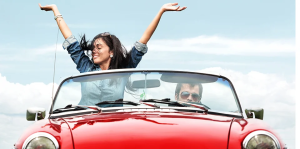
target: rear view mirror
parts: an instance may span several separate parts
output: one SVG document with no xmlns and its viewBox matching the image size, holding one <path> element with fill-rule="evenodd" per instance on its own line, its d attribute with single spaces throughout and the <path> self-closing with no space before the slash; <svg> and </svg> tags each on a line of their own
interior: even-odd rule
<svg viewBox="0 0 300 149">
<path fill-rule="evenodd" d="M 245 112 L 248 118 L 254 118 L 263 120 L 263 116 L 264 110 L 261 108 L 255 108 L 257 109 L 252 108 L 254 109 L 245 109 Z"/>
<path fill-rule="evenodd" d="M 35 121 L 40 120 L 45 118 L 45 116 L 46 110 L 43 108 L 28 108 L 27 110 L 26 117 L 28 121 Z"/>
<path fill-rule="evenodd" d="M 214 76 L 198 74 L 182 73 L 163 73 L 161 76 L 161 81 L 173 83 L 209 83 L 216 82 L 218 79 L 218 77 Z"/>
<path fill-rule="evenodd" d="M 159 87 L 160 85 L 160 81 L 156 79 L 151 79 L 147 80 L 141 80 L 133 81 L 132 86 L 132 88 L 152 88 Z"/>
</svg>

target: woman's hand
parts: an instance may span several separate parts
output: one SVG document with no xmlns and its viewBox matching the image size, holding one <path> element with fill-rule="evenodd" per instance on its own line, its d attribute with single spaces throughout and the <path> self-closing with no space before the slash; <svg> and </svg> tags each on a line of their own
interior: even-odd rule
<svg viewBox="0 0 300 149">
<path fill-rule="evenodd" d="M 161 17 L 165 11 L 181 11 L 187 8 L 188 7 L 183 7 L 177 6 L 175 6 L 179 4 L 177 3 L 167 3 L 169 4 L 164 4 L 161 8 L 156 16 L 150 24 L 144 33 L 139 41 L 140 42 L 144 44 L 148 44 L 147 43 L 150 39 L 156 28 L 159 22 Z"/>
<path fill-rule="evenodd" d="M 164 4 L 161 9 L 165 12 L 166 11 L 181 11 L 187 8 L 188 7 L 183 7 L 177 6 L 175 6 L 179 4 L 177 3 L 166 3 L 168 4 Z"/>
<path fill-rule="evenodd" d="M 55 19 L 61 32 L 65 39 L 66 39 L 72 35 L 72 34 L 71 30 L 70 30 L 62 17 L 62 16 L 59 12 L 57 6 L 54 4 L 43 6 L 42 7 L 40 3 L 39 5 L 40 9 L 46 11 L 53 11 L 54 15 L 55 17 L 56 15 Z M 59 15 L 61 17 L 56 17 Z"/>
<path fill-rule="evenodd" d="M 39 2 L 39 6 L 41 10 L 50 11 L 54 11 L 52 10 L 57 9 L 57 6 L 54 4 L 43 6 L 42 7 L 40 3 Z"/>
</svg>

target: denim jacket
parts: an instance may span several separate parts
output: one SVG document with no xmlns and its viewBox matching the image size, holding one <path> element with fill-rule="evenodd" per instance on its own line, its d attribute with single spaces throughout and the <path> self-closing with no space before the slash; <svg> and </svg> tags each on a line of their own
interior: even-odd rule
<svg viewBox="0 0 300 149">
<path fill-rule="evenodd" d="M 99 65 L 93 63 L 87 55 L 81 49 L 79 42 L 76 39 L 72 34 L 71 36 L 66 39 L 63 44 L 63 48 L 67 50 L 75 64 L 77 65 L 77 69 L 80 73 L 94 71 L 98 71 L 102 69 L 99 66 Z M 141 60 L 143 55 L 147 52 L 148 48 L 146 45 L 137 41 L 132 48 L 132 49 L 130 52 L 132 60 L 132 64 L 130 64 L 125 68 L 136 68 L 138 64 Z"/>
<path fill-rule="evenodd" d="M 117 84 L 111 85 L 108 83 L 112 80 L 107 79 L 89 82 L 81 82 L 81 99 L 78 105 L 94 105 L 102 101 L 114 101 L 119 99 L 123 99 L 125 87 L 128 81 L 128 76 L 124 76 Z M 75 64 L 77 65 L 77 69 L 80 73 L 94 71 L 100 71 L 101 69 L 98 65 L 94 64 L 86 54 L 82 51 L 79 43 L 73 35 L 65 40 L 63 44 L 63 48 L 67 50 Z M 146 45 L 141 43 L 137 41 L 132 48 L 130 52 L 132 60 L 132 64 L 128 64 L 127 68 L 135 68 L 141 60 L 143 55 L 147 52 L 148 49 Z M 114 105 L 105 105 L 108 106 L 116 106 Z"/>
</svg>

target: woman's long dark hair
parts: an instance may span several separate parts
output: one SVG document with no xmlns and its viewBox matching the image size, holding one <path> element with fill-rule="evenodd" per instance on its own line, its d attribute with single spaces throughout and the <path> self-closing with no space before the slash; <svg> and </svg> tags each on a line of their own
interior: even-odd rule
<svg viewBox="0 0 300 149">
<path fill-rule="evenodd" d="M 107 32 L 103 33 L 102 33 L 95 36 L 91 42 L 85 38 L 85 34 L 81 37 L 80 46 L 83 51 L 92 51 L 94 48 L 94 43 L 96 39 L 100 39 L 101 38 L 113 52 L 113 59 L 112 57 L 109 67 L 109 69 L 112 69 L 129 68 L 133 67 L 132 64 L 131 56 L 130 52 L 127 52 L 126 48 L 122 45 L 120 41 L 116 36 L 111 34 Z"/>
</svg>

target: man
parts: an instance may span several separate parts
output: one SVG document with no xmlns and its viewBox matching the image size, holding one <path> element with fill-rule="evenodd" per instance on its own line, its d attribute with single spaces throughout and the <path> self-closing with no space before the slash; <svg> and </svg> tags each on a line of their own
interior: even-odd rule
<svg viewBox="0 0 300 149">
<path fill-rule="evenodd" d="M 203 88 L 201 84 L 183 83 L 178 83 L 176 87 L 175 94 L 175 99 L 179 101 L 186 102 L 196 102 L 200 103 L 200 102 L 202 95 Z"/>
</svg>

